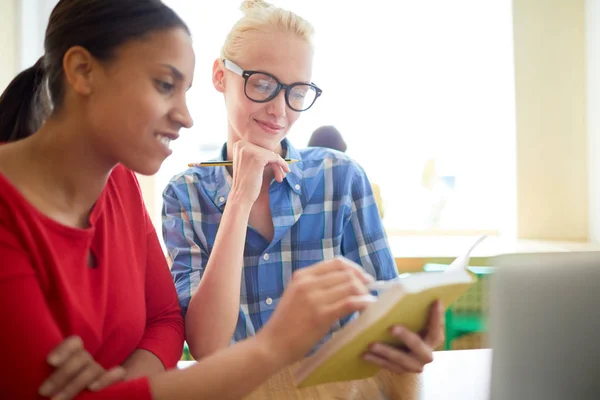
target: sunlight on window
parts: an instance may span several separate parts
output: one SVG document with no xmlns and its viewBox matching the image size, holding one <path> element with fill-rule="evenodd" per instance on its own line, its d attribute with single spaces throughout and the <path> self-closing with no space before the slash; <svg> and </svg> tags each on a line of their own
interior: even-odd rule
<svg viewBox="0 0 600 400">
<path fill-rule="evenodd" d="M 322 125 L 335 125 L 343 134 L 348 145 L 347 153 L 364 167 L 372 181 L 380 186 L 385 205 L 385 225 L 390 232 L 438 229 L 452 231 L 490 230 L 513 236 L 515 229 L 515 116 L 511 2 L 470 0 L 389 1 L 385 0 L 360 1 L 274 0 L 274 4 L 292 9 L 312 22 L 316 29 L 313 80 L 324 91 L 315 106 L 302 115 L 288 136 L 297 147 L 304 147 L 312 131 Z M 184 170 L 188 162 L 202 161 L 215 156 L 226 137 L 226 115 L 222 96 L 212 88 L 211 69 L 230 27 L 241 15 L 239 8 L 241 1 L 193 2 L 186 0 L 166 0 L 168 4 L 184 17 L 192 31 L 196 56 L 196 75 L 187 100 L 196 125 L 173 144 L 174 155 L 165 162 L 156 179 L 157 197 L 172 176 Z"/>
</svg>

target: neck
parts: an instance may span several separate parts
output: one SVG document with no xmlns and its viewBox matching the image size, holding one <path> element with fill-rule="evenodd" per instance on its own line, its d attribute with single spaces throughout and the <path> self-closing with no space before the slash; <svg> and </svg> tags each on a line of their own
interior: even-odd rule
<svg viewBox="0 0 600 400">
<path fill-rule="evenodd" d="M 62 119 L 58 117 L 51 117 L 36 134 L 29 139 L 24 152 L 28 163 L 31 167 L 31 178 L 41 190 L 42 193 L 53 196 L 55 207 L 74 213 L 87 215 L 101 194 L 112 170 L 116 164 L 101 157 L 98 147 L 93 144 L 92 136 L 84 131 L 83 124 L 79 124 L 71 119 Z"/>
</svg>

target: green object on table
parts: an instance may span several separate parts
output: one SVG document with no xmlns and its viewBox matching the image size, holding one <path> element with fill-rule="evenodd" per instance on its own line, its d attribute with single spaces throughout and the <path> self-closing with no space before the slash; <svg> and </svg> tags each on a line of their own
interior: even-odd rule
<svg viewBox="0 0 600 400">
<path fill-rule="evenodd" d="M 184 342 L 183 352 L 182 353 L 181 360 L 184 361 L 190 361 L 194 360 L 190 353 L 189 348 L 187 344 L 187 342 Z"/>
<path fill-rule="evenodd" d="M 487 332 L 487 318 L 483 301 L 487 294 L 484 286 L 487 282 L 487 277 L 493 273 L 494 268 L 487 266 L 470 266 L 466 268 L 476 275 L 478 279 L 477 283 L 452 305 L 447 310 L 445 316 L 446 328 L 444 350 L 450 350 L 453 340 L 468 334 Z M 425 264 L 423 268 L 425 272 L 442 272 L 449 266 L 444 264 Z"/>
</svg>

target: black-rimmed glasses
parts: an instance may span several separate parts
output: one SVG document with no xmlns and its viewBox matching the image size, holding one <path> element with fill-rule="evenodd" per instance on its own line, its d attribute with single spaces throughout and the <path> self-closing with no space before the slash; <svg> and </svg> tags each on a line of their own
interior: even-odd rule
<svg viewBox="0 0 600 400">
<path fill-rule="evenodd" d="M 306 83 L 298 82 L 287 85 L 283 84 L 273 75 L 259 71 L 246 71 L 231 61 L 225 59 L 223 61 L 226 68 L 244 78 L 245 82 L 244 87 L 244 93 L 249 100 L 260 103 L 265 103 L 275 98 L 281 90 L 285 90 L 285 101 L 289 108 L 295 111 L 300 112 L 308 110 L 315 102 L 318 97 L 322 94 L 322 90 L 312 83 Z"/>
</svg>

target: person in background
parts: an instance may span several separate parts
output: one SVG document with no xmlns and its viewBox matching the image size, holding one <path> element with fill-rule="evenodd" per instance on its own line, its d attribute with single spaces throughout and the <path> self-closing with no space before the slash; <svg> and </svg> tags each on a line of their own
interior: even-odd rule
<svg viewBox="0 0 600 400">
<path fill-rule="evenodd" d="M 310 147 L 321 147 L 328 148 L 339 151 L 343 153 L 347 151 L 347 145 L 341 134 L 338 129 L 331 125 L 326 125 L 318 128 L 313 132 L 309 140 L 308 145 Z"/>
<path fill-rule="evenodd" d="M 191 84 L 195 61 L 189 30 L 181 18 L 159 0 L 60 0 L 52 12 L 44 40 L 45 53 L 35 65 L 16 76 L 0 97 L 0 146 L 0 319 L 3 324 L 0 336 L 4 345 L 0 378 L 1 398 L 27 400 L 44 398 L 93 400 L 146 399 L 240 399 L 275 372 L 299 359 L 326 333 L 333 322 L 372 303 L 365 284 L 370 278 L 347 260 L 313 266 L 294 274 L 275 314 L 257 336 L 219 352 L 182 371 L 172 370 L 181 356 L 184 337 L 184 323 L 168 267 L 142 199 L 134 172 L 154 175 L 170 152 L 169 143 L 178 138 L 180 129 L 192 125 L 185 98 Z"/>
<path fill-rule="evenodd" d="M 213 86 L 223 95 L 227 112 L 227 139 L 218 160 L 233 160 L 233 167 L 193 167 L 174 177 L 164 191 L 163 234 L 172 263 L 171 270 L 185 317 L 187 340 L 192 356 L 201 359 L 228 347 L 231 342 L 238 342 L 261 334 L 283 304 L 282 294 L 293 281 L 289 278 L 318 261 L 328 265 L 343 256 L 361 265 L 365 272 L 379 280 L 396 279 L 398 274 L 366 175 L 361 167 L 344 154 L 324 148 L 296 149 L 286 135 L 297 119 L 311 108 L 323 91 L 312 81 L 312 27 L 308 22 L 291 12 L 259 0 L 249 0 L 242 3 L 244 15 L 233 27 L 226 39 L 219 58 L 213 64 Z M 439 303 L 433 306 L 427 332 L 415 333 L 401 327 L 393 327 L 392 333 L 407 345 L 407 349 L 398 349 L 382 343 L 374 343 L 364 359 L 396 372 L 417 372 L 432 359 L 432 350 L 443 341 L 443 312 Z M 332 333 L 351 318 L 343 318 L 332 326 Z M 299 160 L 287 168 L 283 158 Z"/>
<path fill-rule="evenodd" d="M 338 129 L 330 125 L 326 125 L 318 128 L 313 132 L 309 140 L 308 145 L 310 147 L 321 147 L 328 148 L 345 153 L 347 149 L 347 145 Z M 372 192 L 376 202 L 380 217 L 384 219 L 384 206 L 379 185 L 371 183 Z"/>
</svg>

